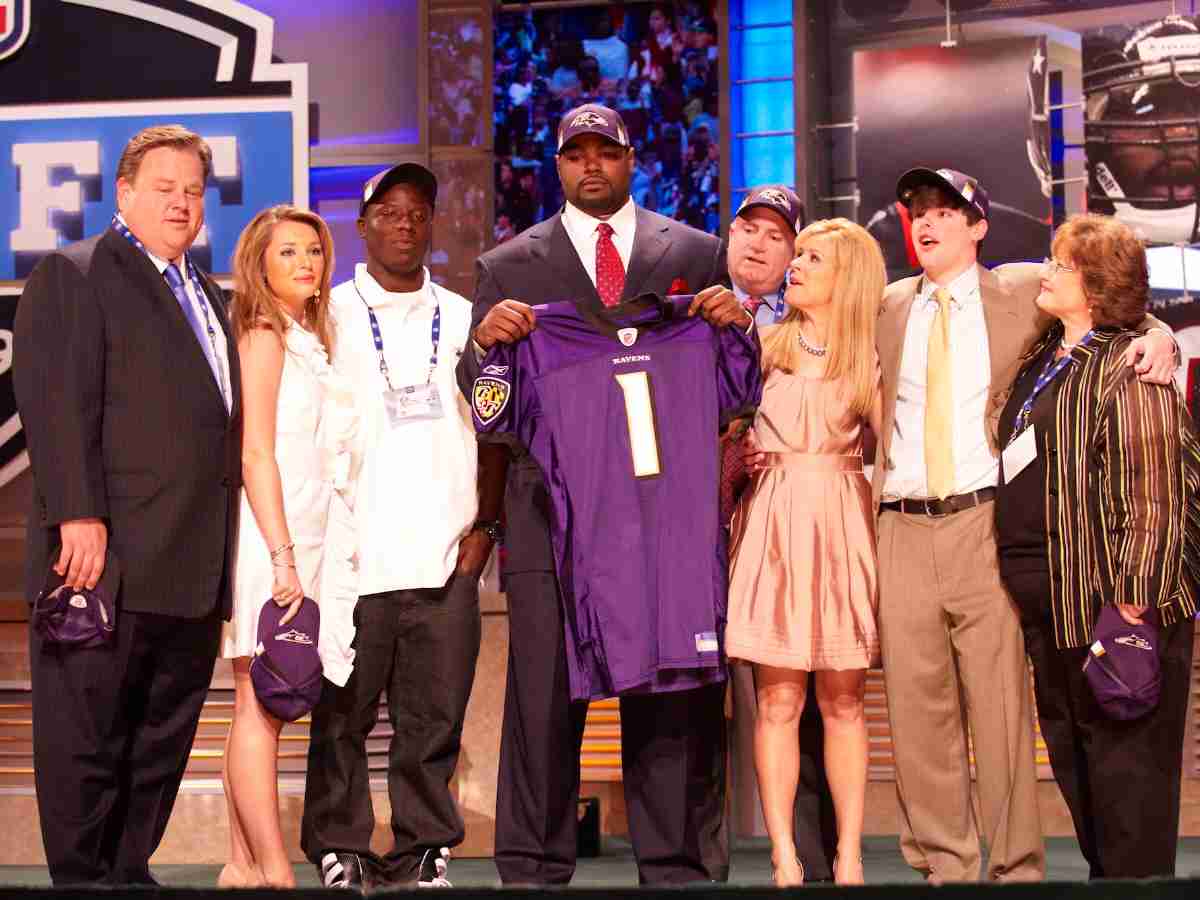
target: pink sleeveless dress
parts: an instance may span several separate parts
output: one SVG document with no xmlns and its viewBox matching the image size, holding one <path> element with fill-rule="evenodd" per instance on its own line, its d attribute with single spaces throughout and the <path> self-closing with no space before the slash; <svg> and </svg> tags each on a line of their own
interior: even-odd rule
<svg viewBox="0 0 1200 900">
<path fill-rule="evenodd" d="M 863 669 L 878 665 L 880 652 L 876 618 L 878 600 L 875 522 L 870 485 L 862 471 L 864 419 L 849 409 L 837 383 L 775 370 L 768 375 L 753 429 L 759 445 L 767 454 L 767 466 L 755 474 L 737 508 L 732 523 L 729 603 L 725 647 L 728 658 L 805 671 Z"/>
</svg>

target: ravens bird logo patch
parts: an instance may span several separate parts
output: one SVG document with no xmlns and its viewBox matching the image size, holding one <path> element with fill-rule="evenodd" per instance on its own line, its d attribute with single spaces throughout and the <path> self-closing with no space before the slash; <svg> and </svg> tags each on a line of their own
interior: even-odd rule
<svg viewBox="0 0 1200 900">
<path fill-rule="evenodd" d="M 508 382 L 496 377 L 484 375 L 476 378 L 472 391 L 472 404 L 475 415 L 481 424 L 486 425 L 495 419 L 506 407 L 510 397 L 511 388 Z"/>
</svg>

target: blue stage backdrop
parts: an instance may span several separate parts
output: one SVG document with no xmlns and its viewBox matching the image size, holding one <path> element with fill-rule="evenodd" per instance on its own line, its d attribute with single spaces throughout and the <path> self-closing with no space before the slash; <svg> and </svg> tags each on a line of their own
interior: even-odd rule
<svg viewBox="0 0 1200 900">
<path fill-rule="evenodd" d="M 308 203 L 308 66 L 273 62 L 271 18 L 235 0 L 212 0 L 203 4 L 182 4 L 169 0 L 107 5 L 63 0 L 43 0 L 37 4 L 8 3 L 6 9 L 22 12 L 25 40 L 15 43 L 15 28 L 0 49 L 0 173 L 0 293 L 14 295 L 39 259 L 50 251 L 104 229 L 114 211 L 115 171 L 123 146 L 134 133 L 150 124 L 181 123 L 208 139 L 214 151 L 214 173 L 206 197 L 206 226 L 193 253 L 199 265 L 218 275 L 229 273 L 231 255 L 241 229 L 262 207 L 281 202 Z"/>
</svg>

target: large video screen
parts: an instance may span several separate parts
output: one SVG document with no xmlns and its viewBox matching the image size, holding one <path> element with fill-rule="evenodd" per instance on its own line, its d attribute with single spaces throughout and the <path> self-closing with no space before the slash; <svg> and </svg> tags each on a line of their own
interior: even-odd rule
<svg viewBox="0 0 1200 900">
<path fill-rule="evenodd" d="M 619 110 L 629 130 L 638 163 L 630 189 L 637 204 L 715 234 L 720 227 L 718 47 L 714 0 L 692 2 L 603 4 L 498 12 L 495 20 L 494 143 L 497 158 L 494 242 L 499 243 L 555 213 L 563 203 L 555 163 L 557 127 L 563 112 L 581 103 L 599 103 Z"/>
</svg>

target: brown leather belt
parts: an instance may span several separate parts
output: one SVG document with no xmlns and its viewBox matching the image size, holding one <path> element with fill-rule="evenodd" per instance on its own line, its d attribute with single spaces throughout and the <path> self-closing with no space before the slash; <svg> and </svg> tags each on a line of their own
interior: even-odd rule
<svg viewBox="0 0 1200 900">
<path fill-rule="evenodd" d="M 910 515 L 945 516 L 972 508 L 994 499 L 996 494 L 996 487 L 987 487 L 969 493 L 954 495 L 941 499 L 903 499 L 892 501 L 880 502 L 881 509 L 897 511 Z"/>
</svg>

